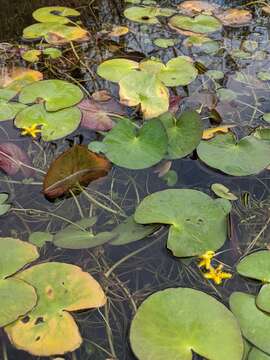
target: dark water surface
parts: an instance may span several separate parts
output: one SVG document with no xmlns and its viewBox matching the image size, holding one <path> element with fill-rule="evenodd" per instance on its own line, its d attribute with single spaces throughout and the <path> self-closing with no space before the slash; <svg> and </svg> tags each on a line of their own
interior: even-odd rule
<svg viewBox="0 0 270 360">
<path fill-rule="evenodd" d="M 236 275 L 222 286 L 211 285 L 203 279 L 195 263 L 189 266 L 171 255 L 166 248 L 167 229 L 163 228 L 151 237 L 125 246 L 113 247 L 109 245 L 83 251 L 64 251 L 48 245 L 41 250 L 41 259 L 63 261 L 79 265 L 94 276 L 108 291 L 109 302 L 105 310 L 75 313 L 84 341 L 82 347 L 75 353 L 62 356 L 67 360 L 103 360 L 107 359 L 130 360 L 135 359 L 131 352 L 128 340 L 130 321 L 137 307 L 152 292 L 172 286 L 186 286 L 204 290 L 226 304 L 231 291 L 244 289 L 253 292 L 254 284 L 244 285 Z M 110 44 L 95 44 L 95 34 L 106 24 L 127 24 L 134 32 L 119 41 L 122 52 L 135 51 L 151 56 L 160 56 L 165 60 L 189 51 L 177 45 L 174 50 L 159 50 L 151 44 L 151 39 L 167 35 L 167 30 L 155 27 L 146 28 L 127 22 L 123 16 L 124 5 L 121 1 L 105 0 L 96 1 L 84 0 L 0 0 L 0 67 L 9 64 L 19 65 L 19 60 L 7 58 L 1 52 L 1 42 L 19 43 L 23 28 L 33 23 L 32 11 L 42 6 L 61 5 L 73 7 L 81 11 L 83 24 L 94 34 L 89 44 L 83 45 L 81 51 L 87 64 L 94 69 L 97 64 L 110 56 Z M 222 261 L 232 267 L 247 250 L 247 246 L 255 239 L 255 249 L 269 245 L 269 228 L 262 230 L 269 218 L 270 199 L 269 195 L 270 173 L 266 170 L 258 175 L 245 177 L 233 177 L 221 174 L 203 165 L 194 155 L 175 161 L 172 167 L 178 174 L 177 188 L 192 188 L 211 194 L 211 183 L 220 182 L 240 197 L 234 204 L 230 222 L 230 237 L 223 249 Z M 245 28 L 224 30 L 220 38 L 227 53 L 211 56 L 199 53 L 191 54 L 197 61 L 203 61 L 209 69 L 222 70 L 226 74 L 223 86 L 241 93 L 241 102 L 229 109 L 221 109 L 224 123 L 232 121 L 241 125 L 240 133 L 247 133 L 261 121 L 261 111 L 270 112 L 269 88 L 256 88 L 256 83 L 248 87 L 234 80 L 233 75 L 236 70 L 250 75 L 262 68 L 269 70 L 270 59 L 269 32 L 270 26 L 267 18 L 263 18 L 257 9 L 253 8 L 254 22 Z M 44 197 L 41 191 L 42 174 L 28 184 L 18 177 L 11 177 L 0 174 L 0 192 L 9 192 L 13 206 L 13 211 L 0 219 L 0 235 L 18 237 L 26 241 L 32 231 L 46 231 L 54 232 L 67 225 L 65 219 L 75 221 L 80 218 L 78 208 L 73 198 L 50 203 Z M 143 171 L 133 171 L 114 167 L 109 176 L 88 188 L 92 196 L 101 203 L 113 209 L 112 199 L 129 214 L 133 213 L 139 201 L 148 194 L 167 188 L 167 184 L 151 168 Z M 51 143 L 32 142 L 27 138 L 18 137 L 18 131 L 14 129 L 11 122 L 0 123 L 0 140 L 16 142 L 30 153 L 36 168 L 46 170 L 52 159 L 74 143 L 88 144 L 96 135 L 80 129 L 66 139 Z M 90 92 L 109 87 L 114 92 L 116 88 L 98 78 L 91 79 L 84 69 L 77 68 L 67 71 L 63 64 L 58 64 L 55 69 L 46 70 L 47 76 L 70 80 L 69 76 L 83 82 Z M 110 229 L 112 223 L 122 221 L 111 212 L 93 204 L 81 194 L 78 200 L 85 216 L 95 214 L 99 216 L 98 229 Z M 239 47 L 244 40 L 258 40 L 258 49 L 266 53 L 264 60 L 233 60 L 228 54 L 231 49 Z M 11 346 L 3 332 L 2 343 L 7 349 L 7 359 L 1 354 L 3 360 L 22 360 L 39 359 Z M 194 98 L 183 102 L 183 107 L 191 108 L 201 88 L 208 90 L 210 86 L 203 76 L 189 86 L 189 93 Z M 109 278 L 104 277 L 105 272 L 125 256 L 130 256 L 114 270 Z M 225 6 L 244 5 L 244 1 L 224 1 Z M 172 3 L 164 0 L 164 6 Z"/>
</svg>

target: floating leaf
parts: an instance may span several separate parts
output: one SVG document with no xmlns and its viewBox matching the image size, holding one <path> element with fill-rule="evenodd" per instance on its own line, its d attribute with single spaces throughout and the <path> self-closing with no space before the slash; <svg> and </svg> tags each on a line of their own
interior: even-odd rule
<svg viewBox="0 0 270 360">
<path fill-rule="evenodd" d="M 167 89 L 162 83 L 156 76 L 146 72 L 142 71 L 133 71 L 120 80 L 119 85 L 120 89 L 119 91 L 120 99 L 122 103 L 128 106 L 134 106 L 141 105 L 141 110 L 145 118 L 148 119 L 156 117 L 167 111 L 169 107 L 169 94 Z"/>
<path fill-rule="evenodd" d="M 71 149 L 67 150 L 55 159 L 51 164 L 43 183 L 43 189 L 45 196 L 52 199 L 63 195 L 69 192 L 69 190 L 76 190 L 79 184 L 82 186 L 87 186 L 92 181 L 107 175 L 111 168 L 110 163 L 106 159 L 91 152 L 85 146 L 79 145 L 74 145 Z"/>
<path fill-rule="evenodd" d="M 153 43 L 157 46 L 161 48 L 167 48 L 175 45 L 178 41 L 175 39 L 160 38 L 156 38 L 158 39 L 155 39 Z"/>
<path fill-rule="evenodd" d="M 199 191 L 186 189 L 169 189 L 152 194 L 144 198 L 136 210 L 134 218 L 136 222 L 143 224 L 156 223 L 166 224 L 170 225 L 167 246 L 175 256 L 182 257 L 196 256 L 202 254 L 210 249 L 214 251 L 218 249 L 224 244 L 227 234 L 227 223 L 226 218 L 231 209 L 230 201 L 222 199 L 214 200 L 207 195 Z"/>
<path fill-rule="evenodd" d="M 267 354 L 261 351 L 255 347 L 253 347 L 249 353 L 248 358 L 248 360 L 270 360 L 270 355 Z"/>
<path fill-rule="evenodd" d="M 28 241 L 38 247 L 41 247 L 45 245 L 47 241 L 48 242 L 51 242 L 53 238 L 53 237 L 49 232 L 45 232 L 37 231 L 39 232 L 34 232 L 30 234 Z"/>
<path fill-rule="evenodd" d="M 29 50 L 27 51 L 22 54 L 22 58 L 27 61 L 33 63 L 39 61 L 39 58 L 42 53 L 40 50 Z"/>
<path fill-rule="evenodd" d="M 8 89 L 0 89 L 0 100 L 4 100 L 8 101 L 12 99 L 17 95 L 17 91 Z"/>
<path fill-rule="evenodd" d="M 4 326 L 16 320 L 19 316 L 23 315 L 32 309 L 36 305 L 37 297 L 34 288 L 23 281 L 10 277 L 24 266 L 29 263 L 37 259 L 39 256 L 35 246 L 14 238 L 0 238 L 0 305 L 1 303 L 0 312 L 0 327 Z"/>
<path fill-rule="evenodd" d="M 138 69 L 139 65 L 137 62 L 132 60 L 122 58 L 120 59 L 115 59 L 107 60 L 102 63 L 98 66 L 97 71 L 98 75 L 102 77 L 107 80 L 114 82 L 118 82 L 124 77 L 128 74 L 129 74 L 131 70 Z"/>
<path fill-rule="evenodd" d="M 263 251 L 258 251 L 244 257 L 237 266 L 237 272 L 243 276 L 270 283 L 270 251 L 266 250 L 261 250 Z"/>
<path fill-rule="evenodd" d="M 168 138 L 168 159 L 176 159 L 184 157 L 191 153 L 199 144 L 202 136 L 203 126 L 199 116 L 196 111 L 186 111 L 179 116 L 181 117 L 175 118 L 172 114 L 168 113 L 160 117 L 160 119 L 164 126 L 167 132 Z"/>
<path fill-rule="evenodd" d="M 116 236 L 110 232 L 102 232 L 95 234 L 91 231 L 86 229 L 93 227 L 92 226 L 96 223 L 97 219 L 95 218 L 85 218 L 75 223 L 77 225 L 70 225 L 62 230 L 55 234 L 53 241 L 54 245 L 62 248 L 73 249 L 83 249 L 90 248 L 102 245 L 112 240 Z"/>
<path fill-rule="evenodd" d="M 129 216 L 127 219 L 111 230 L 111 233 L 114 235 L 115 239 L 109 243 L 111 244 L 109 245 L 123 245 L 131 243 L 145 238 L 150 235 L 157 230 L 160 226 L 158 225 L 142 225 L 135 222 L 133 216 Z"/>
<path fill-rule="evenodd" d="M 233 201 L 239 199 L 234 194 L 230 192 L 230 189 L 229 189 L 225 186 L 223 184 L 217 183 L 215 183 L 211 185 L 211 189 L 215 194 L 221 198 L 228 199 L 226 200 L 231 200 Z"/>
<path fill-rule="evenodd" d="M 226 360 L 230 359 L 241 360 L 243 351 L 243 343 L 240 330 L 236 320 L 231 312 L 221 303 L 214 298 L 202 292 L 187 288 L 172 288 L 154 293 L 145 300 L 139 308 L 132 322 L 130 336 L 131 345 L 136 357 L 140 360 L 144 360 L 153 359 L 158 360 L 171 359 L 192 360 L 194 352 L 200 355 L 204 358 L 215 360 Z"/>
<path fill-rule="evenodd" d="M 14 119 L 18 112 L 19 113 L 22 109 L 26 108 L 26 105 L 16 102 L 10 102 L 3 100 L 0 99 L 0 121 L 3 121 L 10 120 Z"/>
<path fill-rule="evenodd" d="M 44 80 L 39 82 L 31 84 L 23 88 L 19 96 L 19 101 L 24 104 L 30 104 L 43 99 L 45 103 L 45 107 L 47 111 L 55 111 L 70 107 L 79 103 L 82 99 L 84 95 L 79 87 L 71 83 L 61 80 Z"/>
<path fill-rule="evenodd" d="M 41 72 L 25 68 L 19 67 L 16 67 L 12 68 L 4 68 L 1 70 L 0 83 L 0 87 L 4 88 L 18 92 L 25 86 L 26 86 L 34 82 L 39 81 L 43 79 L 43 75 Z"/>
<path fill-rule="evenodd" d="M 209 166 L 218 169 L 227 174 L 235 176 L 245 176 L 259 173 L 270 164 L 270 142 L 268 141 L 258 139 L 252 135 L 245 137 L 238 141 L 236 139 L 234 133 L 229 133 L 227 134 L 221 134 L 217 136 L 209 141 L 202 141 L 198 146 L 197 151 L 199 158 Z"/>
<path fill-rule="evenodd" d="M 237 319 L 241 329 L 244 337 L 251 343 L 262 351 L 270 354 L 269 331 L 270 333 L 270 319 L 269 314 L 262 311 L 256 306 L 255 297 L 252 295 L 239 292 L 234 292 L 230 298 L 230 307 Z"/>
<path fill-rule="evenodd" d="M 105 136 L 103 143 L 105 146 L 105 155 L 115 164 L 119 166 L 131 169 L 143 169 L 154 165 L 160 161 L 166 153 L 167 147 L 167 137 L 165 129 L 160 121 L 156 120 L 147 122 L 139 129 L 129 119 L 124 119 L 119 121 L 115 127 Z"/>
<path fill-rule="evenodd" d="M 125 35 L 129 32 L 129 28 L 125 26 L 114 26 L 110 32 L 109 31 L 108 36 L 113 37 L 119 37 Z"/>
<path fill-rule="evenodd" d="M 114 114 L 116 115 L 125 115 L 126 113 L 124 106 L 110 96 L 106 101 L 97 101 L 92 98 L 88 98 L 83 100 L 78 106 L 82 113 L 82 119 L 81 126 L 90 129 L 98 131 L 106 131 L 111 129 L 114 125 L 112 118 Z"/>
<path fill-rule="evenodd" d="M 45 109 L 44 104 L 37 104 L 28 107 L 18 113 L 14 122 L 14 125 L 19 128 L 29 127 L 30 126 L 37 125 L 40 127 L 42 139 L 45 141 L 50 141 L 58 139 L 70 134 L 76 130 L 80 123 L 82 114 L 78 108 L 74 107 L 69 108 L 57 111 L 58 112 L 47 112 Z"/>
<path fill-rule="evenodd" d="M 52 59 L 57 59 L 62 56 L 62 51 L 56 48 L 47 48 L 43 50 L 43 54 Z"/>
<path fill-rule="evenodd" d="M 50 7 L 43 7 L 36 10 L 32 13 L 33 18 L 39 22 L 44 23 L 53 23 L 66 24 L 70 22 L 69 18 L 67 17 L 77 17 L 81 14 L 76 10 L 71 8 L 59 6 L 52 6 Z"/>
<path fill-rule="evenodd" d="M 222 25 L 219 20 L 212 16 L 206 15 L 199 15 L 193 18 L 187 16 L 177 15 L 176 15 L 171 18 L 170 17 L 169 24 L 174 28 L 181 29 L 194 32 L 197 33 L 208 33 L 215 32 L 221 30 L 222 26 Z"/>
<path fill-rule="evenodd" d="M 204 130 L 202 135 L 202 139 L 207 140 L 214 138 L 217 135 L 215 134 L 223 133 L 227 133 L 231 130 L 229 129 L 232 128 L 236 125 L 224 125 L 222 126 L 215 127 L 211 128 L 208 128 Z"/>
<path fill-rule="evenodd" d="M 31 168 L 31 162 L 27 154 L 15 144 L 9 142 L 0 144 L 0 167 L 3 171 L 9 175 L 14 175 L 21 171 L 24 176 L 28 177 L 33 176 L 34 172 Z"/>
<path fill-rule="evenodd" d="M 82 271 L 78 266 L 63 263 L 51 262 L 37 265 L 30 268 L 18 274 L 15 278 L 25 281 L 36 289 L 39 300 L 36 307 L 25 317 L 6 327 L 5 329 L 12 343 L 19 349 L 27 351 L 36 356 L 49 356 L 73 351 L 81 345 L 82 341 L 77 325 L 73 318 L 69 313 L 71 311 L 81 310 L 99 307 L 103 306 L 106 301 L 106 296 L 97 281 L 89 274 Z"/>
<path fill-rule="evenodd" d="M 231 8 L 217 14 L 216 15 L 221 22 L 226 26 L 237 26 L 248 25 L 252 20 L 252 16 L 251 12 L 247 10 L 234 8 Z"/>
<path fill-rule="evenodd" d="M 132 21 L 138 22 L 146 24 L 155 24 L 159 23 L 158 18 L 156 17 L 161 16 L 168 17 L 175 13 L 175 10 L 165 8 L 153 7 L 142 7 L 135 6 L 127 8 L 124 12 L 124 16 L 128 19 Z"/>
<path fill-rule="evenodd" d="M 0 216 L 1 216 L 7 213 L 11 207 L 12 206 L 8 203 L 6 203 L 8 199 L 9 195 L 6 193 L 0 193 Z"/>
<path fill-rule="evenodd" d="M 177 6 L 180 10 L 183 13 L 187 15 L 192 16 L 201 13 L 205 13 L 210 14 L 214 12 L 218 9 L 218 5 L 216 4 L 210 4 L 209 2 L 198 0 L 186 0 L 181 3 Z"/>
</svg>

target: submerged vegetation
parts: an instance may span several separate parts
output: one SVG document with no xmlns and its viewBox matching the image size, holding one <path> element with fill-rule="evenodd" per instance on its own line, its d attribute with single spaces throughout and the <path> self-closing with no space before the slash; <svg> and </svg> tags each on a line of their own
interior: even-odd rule
<svg viewBox="0 0 270 360">
<path fill-rule="evenodd" d="M 0 75 L 0 116 L 2 139 L 0 143 L 0 215 L 2 224 L 0 242 L 0 322 L 3 359 L 48 357 L 52 359 L 89 359 L 190 360 L 196 357 L 214 360 L 247 360 L 270 359 L 270 308 L 269 181 L 268 174 L 270 165 L 269 44 L 261 36 L 270 13 L 270 4 L 257 1 L 238 8 L 224 8 L 212 2 L 188 0 L 177 3 L 157 3 L 153 0 L 128 0 L 119 13 L 117 23 L 98 23 L 95 6 L 89 5 L 97 28 L 81 21 L 81 10 L 62 6 L 41 7 L 33 11 L 34 24 L 25 27 L 19 43 L 0 43 L 0 52 L 3 64 Z"/>
</svg>

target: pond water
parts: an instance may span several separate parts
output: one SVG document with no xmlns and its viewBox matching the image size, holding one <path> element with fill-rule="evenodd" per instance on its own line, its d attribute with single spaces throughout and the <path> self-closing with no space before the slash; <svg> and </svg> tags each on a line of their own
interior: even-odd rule
<svg viewBox="0 0 270 360">
<path fill-rule="evenodd" d="M 228 306 L 229 297 L 233 291 L 257 292 L 258 284 L 238 276 L 235 267 L 240 258 L 255 249 L 269 248 L 270 198 L 269 193 L 270 179 L 269 170 L 264 170 L 255 175 L 243 176 L 231 176 L 209 167 L 201 161 L 195 151 L 183 158 L 174 160 L 171 165 L 172 174 L 177 176 L 172 186 L 157 172 L 157 166 L 139 170 L 131 170 L 114 165 L 107 176 L 89 184 L 85 192 L 69 197 L 50 201 L 43 196 L 42 189 L 43 176 L 54 159 L 74 144 L 88 145 L 91 140 L 100 140 L 101 134 L 79 127 L 76 131 L 62 139 L 48 142 L 21 136 L 11 120 L 0 123 L 0 143 L 12 142 L 28 153 L 36 172 L 29 180 L 19 174 L 9 175 L 2 172 L 0 178 L 0 192 L 8 193 L 12 206 L 9 212 L 0 218 L 1 236 L 19 238 L 27 241 L 31 232 L 46 231 L 53 234 L 84 217 L 97 216 L 96 232 L 109 231 L 126 217 L 122 214 L 132 215 L 140 202 L 149 194 L 170 188 L 199 190 L 215 198 L 210 186 L 214 183 L 223 183 L 238 199 L 232 202 L 232 209 L 228 222 L 229 235 L 226 242 L 220 250 L 218 259 L 234 275 L 219 286 L 203 277 L 196 258 L 190 262 L 174 256 L 166 247 L 168 227 L 164 226 L 145 239 L 122 246 L 113 246 L 108 243 L 93 248 L 78 250 L 61 249 L 47 242 L 41 249 L 39 262 L 54 261 L 76 264 L 92 275 L 106 291 L 108 300 L 106 306 L 96 311 L 81 311 L 73 314 L 79 327 L 84 342 L 78 350 L 60 357 L 69 360 L 103 360 L 108 359 L 129 360 L 136 359 L 130 347 L 129 336 L 130 323 L 140 304 L 152 293 L 171 287 L 189 287 L 204 291 Z M 163 21 L 158 25 L 149 26 L 127 20 L 122 13 L 128 4 L 115 0 L 90 1 L 86 0 L 0 0 L 0 68 L 22 66 L 41 71 L 46 79 L 58 78 L 79 84 L 89 93 L 104 89 L 108 90 L 117 98 L 117 85 L 103 79 L 96 74 L 97 65 L 111 57 L 128 57 L 137 61 L 151 57 L 160 57 L 164 63 L 175 56 L 186 55 L 208 70 L 219 70 L 225 75 L 215 81 L 203 71 L 189 86 L 173 88 L 172 93 L 181 97 L 180 110 L 201 109 L 201 116 L 205 128 L 225 124 L 235 124 L 234 132 L 241 137 L 249 134 L 258 126 L 267 126 L 267 122 L 262 119 L 264 113 L 270 113 L 270 82 L 260 80 L 255 76 L 261 71 L 270 72 L 270 18 L 262 14 L 261 4 L 245 6 L 245 1 L 218 1 L 214 3 L 227 7 L 242 6 L 252 12 L 253 20 L 241 27 L 224 27 L 222 31 L 210 36 L 218 42 L 218 52 L 203 51 L 201 47 L 184 47 L 183 42 L 187 37 L 170 29 Z M 75 54 L 68 44 L 64 47 L 67 51 L 65 58 L 50 62 L 29 64 L 21 58 L 18 46 L 32 46 L 31 42 L 22 41 L 21 36 L 24 28 L 33 23 L 32 12 L 42 6 L 68 6 L 80 11 L 82 23 L 91 33 L 90 41 L 76 44 Z M 17 360 L 44 359 L 16 349 L 8 340 L 6 333 L 1 331 L 2 360 Z M 130 32 L 124 36 L 112 39 L 100 35 L 101 30 L 113 25 L 128 26 Z M 155 46 L 152 41 L 158 38 L 177 38 L 177 44 L 166 49 Z M 180 1 L 160 1 L 161 7 L 174 7 Z M 220 96 L 216 106 L 218 88 L 232 90 Z M 133 108 L 128 110 L 130 117 L 133 113 Z"/>
</svg>

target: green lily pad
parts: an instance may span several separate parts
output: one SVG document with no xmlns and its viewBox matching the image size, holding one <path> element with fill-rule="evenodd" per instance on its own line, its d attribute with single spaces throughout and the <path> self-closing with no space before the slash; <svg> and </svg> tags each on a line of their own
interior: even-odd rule
<svg viewBox="0 0 270 360">
<path fill-rule="evenodd" d="M 166 48 L 174 46 L 178 41 L 177 39 L 162 38 L 158 38 L 154 40 L 153 43 L 157 46 L 161 48 Z"/>
<path fill-rule="evenodd" d="M 83 249 L 90 248 L 102 245 L 112 240 L 116 236 L 110 232 L 102 232 L 95 234 L 91 231 L 86 229 L 91 228 L 96 222 L 98 218 L 85 218 L 75 223 L 77 226 L 70 225 L 58 232 L 54 235 L 54 239 L 53 241 L 54 245 L 62 248 L 73 249 Z"/>
<path fill-rule="evenodd" d="M 50 242 L 53 240 L 53 236 L 48 232 L 44 232 L 38 231 L 30 234 L 28 241 L 36 246 L 40 248 L 46 244 L 46 242 Z"/>
<path fill-rule="evenodd" d="M 167 86 L 184 86 L 189 84 L 196 79 L 198 74 L 198 70 L 194 66 L 191 58 L 186 56 L 179 56 L 168 61 L 164 69 L 161 69 L 160 73 L 156 76 Z"/>
<path fill-rule="evenodd" d="M 233 201 L 239 199 L 234 194 L 230 192 L 230 189 L 229 189 L 225 186 L 223 184 L 217 183 L 215 183 L 211 185 L 211 189 L 215 194 L 221 198 L 222 198 Z"/>
<path fill-rule="evenodd" d="M 36 356 L 42 356 L 61 355 L 67 352 L 73 351 L 81 345 L 82 339 L 75 321 L 69 312 L 72 311 L 94 308 L 103 306 L 106 302 L 106 298 L 104 293 L 97 281 L 89 274 L 82 271 L 79 267 L 64 263 L 50 262 L 34 266 L 16 275 L 16 278 L 24 281 L 31 285 L 36 289 L 39 300 L 36 307 L 24 317 L 18 320 L 5 328 L 11 342 L 19 349 L 27 351 Z"/>
<path fill-rule="evenodd" d="M 199 158 L 209 166 L 218 169 L 227 174 L 235 176 L 245 176 L 259 173 L 270 164 L 270 141 L 261 140 L 252 135 L 245 137 L 238 141 L 233 133 L 228 133 L 217 135 L 212 139 L 208 141 L 202 141 L 198 146 L 197 151 Z"/>
<path fill-rule="evenodd" d="M 187 288 L 172 288 L 157 292 L 147 298 L 139 308 L 132 322 L 130 336 L 131 345 L 136 357 L 140 360 L 148 360 L 152 359 L 159 360 L 170 359 L 189 360 L 193 359 L 193 351 L 205 358 L 213 360 L 226 360 L 230 359 L 241 360 L 243 352 L 243 343 L 240 330 L 236 320 L 231 312 L 221 303 L 214 298 L 202 292 Z"/>
<path fill-rule="evenodd" d="M 267 354 L 258 349 L 259 348 L 253 347 L 249 353 L 248 358 L 246 359 L 251 360 L 270 360 L 270 355 Z"/>
<path fill-rule="evenodd" d="M 52 162 L 44 179 L 43 186 L 43 191 L 45 196 L 52 199 L 65 195 L 65 194 L 70 195 L 70 190 L 76 192 L 80 191 L 80 186 L 86 186 L 91 182 L 107 175 L 111 168 L 111 165 L 107 159 L 88 150 L 85 146 L 76 144 L 71 148 L 65 151 Z"/>
<path fill-rule="evenodd" d="M 104 137 L 103 144 L 106 146 L 105 151 L 105 155 L 108 157 L 110 161 L 119 166 L 131 169 L 142 169 L 150 167 L 161 161 L 167 151 L 167 138 L 166 131 L 161 122 L 157 120 L 147 122 L 139 129 L 129 119 L 124 119 L 119 121 L 117 125 Z"/>
<path fill-rule="evenodd" d="M 187 111 L 183 113 L 176 119 L 173 115 L 169 113 L 162 115 L 159 119 L 163 124 L 167 132 L 168 138 L 168 159 L 176 159 L 184 157 L 191 153 L 199 144 L 202 136 L 203 130 L 203 126 L 199 116 L 197 112 L 193 111 Z"/>
<path fill-rule="evenodd" d="M 256 303 L 257 307 L 264 311 L 268 313 L 270 313 L 270 286 L 269 284 L 265 284 L 260 290 L 258 296 L 257 294 Z"/>
<path fill-rule="evenodd" d="M 1 303 L 0 312 L 0 325 L 1 327 L 11 323 L 32 309 L 35 305 L 37 300 L 37 296 L 33 287 L 21 280 L 9 277 L 29 263 L 37 259 L 39 255 L 35 246 L 17 239 L 11 238 L 0 238 L 0 305 Z"/>
<path fill-rule="evenodd" d="M 209 15 L 200 15 L 196 16 L 193 18 L 186 16 L 179 15 L 175 15 L 169 20 L 169 24 L 174 27 L 180 29 L 194 32 L 199 33 L 209 33 L 218 31 L 222 29 L 222 25 L 220 21 L 214 17 Z"/>
<path fill-rule="evenodd" d="M 256 305 L 255 297 L 252 295 L 239 292 L 234 292 L 230 298 L 230 307 L 232 311 L 236 317 L 238 321 L 244 337 L 251 343 L 262 351 L 270 354 L 269 331 L 270 333 L 270 318 L 268 314 L 260 310 Z"/>
<path fill-rule="evenodd" d="M 11 120 L 15 118 L 18 113 L 22 110 L 27 107 L 26 105 L 16 102 L 10 102 L 3 100 L 0 99 L 0 121 L 2 121 Z"/>
<path fill-rule="evenodd" d="M 115 238 L 114 240 L 110 242 L 110 245 L 123 245 L 131 243 L 145 238 L 157 230 L 160 226 L 158 225 L 142 225 L 135 222 L 133 216 L 129 216 L 128 218 L 113 229 L 111 231 L 112 234 L 114 234 Z"/>
<path fill-rule="evenodd" d="M 261 250 L 263 251 L 258 251 L 251 254 L 245 257 L 240 262 L 237 266 L 237 272 L 241 275 L 250 278 L 262 281 L 263 282 L 269 282 L 270 284 L 270 251 L 266 250 Z"/>
<path fill-rule="evenodd" d="M 52 59 L 57 59 L 62 56 L 62 51 L 56 48 L 50 48 L 52 47 L 48 48 L 47 48 L 43 50 L 43 54 Z"/>
<path fill-rule="evenodd" d="M 119 58 L 120 59 L 115 59 L 107 60 L 102 63 L 98 66 L 97 71 L 98 75 L 107 80 L 114 82 L 118 82 L 124 77 L 128 74 L 129 74 L 131 70 L 138 69 L 139 65 L 137 62 L 132 60 Z"/>
<path fill-rule="evenodd" d="M 10 210 L 11 206 L 7 201 L 9 197 L 10 196 L 6 193 L 0 193 L 0 216 L 4 215 L 5 214 Z"/>
<path fill-rule="evenodd" d="M 45 103 L 45 109 L 48 111 L 55 111 L 70 107 L 80 102 L 83 98 L 83 93 L 79 87 L 71 83 L 61 80 L 44 80 L 29 85 L 23 88 L 19 96 L 19 101 L 24 104 L 30 104 L 35 102 L 38 100 L 43 99 Z"/>
<path fill-rule="evenodd" d="M 16 90 L 8 89 L 0 89 L 0 100 L 4 100 L 8 101 L 12 99 L 17 95 L 17 91 Z"/>
<path fill-rule="evenodd" d="M 227 235 L 227 216 L 232 208 L 229 200 L 221 199 L 214 200 L 204 193 L 196 190 L 184 189 L 169 189 L 152 194 L 144 198 L 136 210 L 134 218 L 136 222 L 143 224 L 156 223 L 166 224 L 170 225 L 167 246 L 175 256 L 184 257 L 196 256 L 202 254 L 210 249 L 214 251 L 220 248 L 225 242 Z"/>
<path fill-rule="evenodd" d="M 142 113 L 143 113 L 145 119 L 149 119 L 157 117 L 168 110 L 169 106 L 169 94 L 167 89 L 162 83 L 156 76 L 144 71 L 133 71 L 120 80 L 119 85 L 120 89 L 119 92 L 120 98 L 122 103 L 128 106 L 136 106 L 140 104 Z"/>
<path fill-rule="evenodd" d="M 35 62 L 39 61 L 39 58 L 42 53 L 40 50 L 29 50 L 27 51 L 22 54 L 22 58 L 28 62 L 34 63 Z"/>
<path fill-rule="evenodd" d="M 161 16 L 168 17 L 174 14 L 175 10 L 165 8 L 153 7 L 144 7 L 134 6 L 127 8 L 124 12 L 124 16 L 128 19 L 132 21 L 138 22 L 146 24 L 155 24 L 159 23 L 157 16 Z"/>
<path fill-rule="evenodd" d="M 73 107 L 57 111 L 58 112 L 47 112 L 43 104 L 37 104 L 28 107 L 18 113 L 15 120 L 14 124 L 16 127 L 21 128 L 32 126 L 36 124 L 40 126 L 41 134 L 43 141 L 52 141 L 57 139 L 62 138 L 70 134 L 76 130 L 80 123 L 81 119 L 81 113 L 79 109 L 75 107 Z"/>
<path fill-rule="evenodd" d="M 71 21 L 67 18 L 70 17 L 76 17 L 80 16 L 80 13 L 76 10 L 71 8 L 59 6 L 53 6 L 49 7 L 43 7 L 36 10 L 32 13 L 33 18 L 39 22 L 44 23 L 53 23 L 66 24 L 70 22 Z"/>
</svg>

